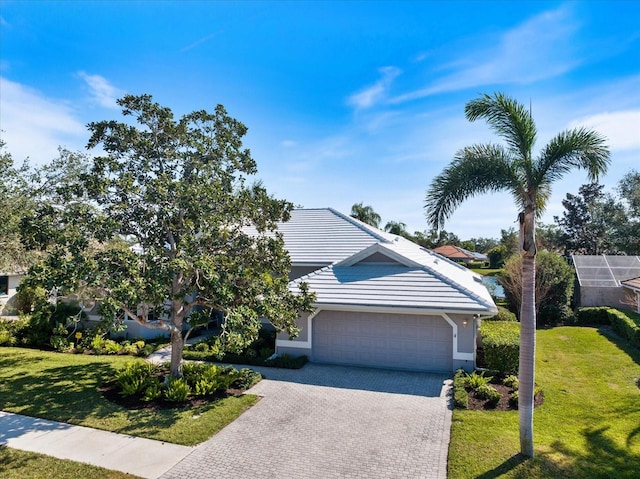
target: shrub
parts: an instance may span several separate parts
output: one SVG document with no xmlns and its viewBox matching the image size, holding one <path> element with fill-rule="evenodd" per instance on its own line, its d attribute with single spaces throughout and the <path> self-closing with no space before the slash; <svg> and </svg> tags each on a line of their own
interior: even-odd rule
<svg viewBox="0 0 640 479">
<path fill-rule="evenodd" d="M 465 385 L 473 390 L 477 390 L 481 387 L 487 385 L 494 377 L 485 377 L 482 371 L 479 375 L 474 371 L 471 375 L 467 374 L 465 378 Z"/>
<path fill-rule="evenodd" d="M 498 306 L 498 312 L 494 317 L 487 318 L 482 321 L 493 321 L 512 322 L 516 322 L 517 318 L 515 314 L 506 308 L 502 306 Z"/>
<path fill-rule="evenodd" d="M 144 393 L 147 388 L 158 380 L 153 376 L 157 371 L 156 367 L 148 363 L 135 362 L 126 364 L 124 368 L 117 373 L 116 378 L 116 382 L 120 390 L 120 394 L 124 396 L 131 396 Z"/>
<path fill-rule="evenodd" d="M 107 354 L 116 354 L 120 352 L 122 350 L 123 346 L 115 341 L 109 339 L 104 342 L 104 348 Z"/>
<path fill-rule="evenodd" d="M 16 338 L 12 335 L 10 331 L 4 330 L 0 330 L 0 346 L 12 346 L 16 344 Z"/>
<path fill-rule="evenodd" d="M 138 350 L 138 356 L 142 357 L 146 357 L 153 353 L 155 350 L 155 346 L 151 344 L 147 344 Z"/>
<path fill-rule="evenodd" d="M 579 325 L 608 325 L 612 323 L 609 317 L 609 307 L 582 307 L 577 310 L 576 315 L 576 320 Z"/>
<path fill-rule="evenodd" d="M 271 366 L 280 368 L 291 369 L 299 369 L 303 367 L 308 361 L 308 357 L 306 355 L 298 356 L 293 356 L 286 354 L 282 354 L 273 359 L 268 361 L 264 361 L 265 366 Z"/>
<path fill-rule="evenodd" d="M 512 406 L 517 408 L 518 407 L 519 393 L 517 390 L 511 393 L 509 397 L 509 401 Z"/>
<path fill-rule="evenodd" d="M 164 397 L 167 401 L 172 402 L 184 402 L 187 398 L 191 392 L 189 386 L 184 378 L 170 378 L 164 390 Z"/>
<path fill-rule="evenodd" d="M 576 316 L 578 324 L 610 324 L 615 332 L 622 337 L 628 340 L 636 347 L 640 347 L 640 319 L 634 320 L 635 313 L 629 312 L 607 307 L 601 307 L 597 308 L 582 308 L 578 309 Z"/>
<path fill-rule="evenodd" d="M 509 375 L 503 380 L 503 384 L 508 387 L 510 387 L 515 390 L 518 390 L 519 386 L 519 381 L 517 376 L 513 375 Z"/>
<path fill-rule="evenodd" d="M 8 346 L 23 345 L 26 343 L 27 339 L 29 324 L 28 319 L 22 318 L 17 320 L 0 320 L 0 345 Z"/>
<path fill-rule="evenodd" d="M 466 384 L 466 377 L 467 375 L 464 370 L 460 369 L 456 371 L 453 380 L 453 387 L 454 407 L 462 409 L 468 408 L 468 394 L 465 388 Z"/>
<path fill-rule="evenodd" d="M 142 401 L 148 402 L 160 398 L 162 394 L 162 388 L 159 380 L 150 380 L 153 378 L 149 378 L 151 379 L 147 381 L 146 389 L 145 387 L 142 397 Z"/>
<path fill-rule="evenodd" d="M 34 311 L 29 320 L 29 325 L 27 339 L 29 344 L 41 347 L 48 347 L 51 343 L 51 339 L 58 324 L 67 325 L 71 318 L 82 318 L 86 317 L 77 304 L 70 303 L 58 302 L 55 306 L 48 303 L 47 301 L 41 300 L 34 307 Z M 58 332 L 54 334 L 61 336 Z"/>
<path fill-rule="evenodd" d="M 243 389 L 248 389 L 258 383 L 263 378 L 261 374 L 257 372 L 247 368 L 242 368 L 238 373 L 237 378 L 234 383 L 238 388 Z"/>
<path fill-rule="evenodd" d="M 538 324 L 552 324 L 565 323 L 572 319 L 570 304 L 573 295 L 574 281 L 574 269 L 568 265 L 564 258 L 553 252 L 542 250 L 536 255 L 536 289 L 535 294 L 536 300 L 537 318 Z M 519 311 L 521 302 L 522 288 L 522 256 L 514 255 L 506 263 L 499 281 L 504 289 L 506 299 L 511 311 Z"/>
<path fill-rule="evenodd" d="M 519 323 L 509 322 L 495 322 L 483 322 L 480 330 L 485 366 L 489 369 L 493 370 L 506 374 L 517 374 L 518 370 L 519 352 L 519 340 L 520 338 Z"/>
<path fill-rule="evenodd" d="M 480 399 L 485 399 L 489 400 L 489 404 L 494 407 L 498 404 L 501 398 L 501 394 L 497 390 L 491 386 L 487 384 L 483 384 L 476 389 L 476 396 Z"/>
</svg>

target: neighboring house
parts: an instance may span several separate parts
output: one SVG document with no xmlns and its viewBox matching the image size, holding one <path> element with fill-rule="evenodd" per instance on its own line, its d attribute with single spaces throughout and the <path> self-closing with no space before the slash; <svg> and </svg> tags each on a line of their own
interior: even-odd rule
<svg viewBox="0 0 640 479">
<path fill-rule="evenodd" d="M 289 221 L 278 226 L 292 261 L 290 289 L 296 290 L 303 280 L 317 294 L 313 312 L 299 317 L 300 336 L 292 340 L 280 333 L 276 341 L 277 354 L 307 355 L 312 362 L 451 373 L 460 366 L 469 371 L 476 366 L 476 333 L 481 318 L 496 315 L 497 308 L 479 275 L 402 237 L 386 233 L 330 208 L 294 210 Z"/>
<path fill-rule="evenodd" d="M 488 261 L 488 257 L 485 255 L 480 253 L 472 252 L 460 247 L 452 245 L 444 245 L 433 249 L 433 251 L 453 261 L 460 262 L 467 264 L 473 261 L 483 262 Z"/>
<path fill-rule="evenodd" d="M 621 281 L 621 285 L 628 290 L 631 297 L 635 299 L 631 302 L 635 305 L 636 312 L 640 313 L 640 277 L 636 277 L 628 280 Z"/>
<path fill-rule="evenodd" d="M 17 313 L 15 306 L 16 296 L 16 289 L 24 275 L 22 273 L 12 272 L 0 272 L 0 315 L 4 316 L 11 315 L 16 315 Z"/>
<path fill-rule="evenodd" d="M 576 294 L 580 306 L 609 306 L 619 308 L 628 306 L 628 292 L 633 291 L 634 285 L 637 285 L 637 279 L 640 275 L 640 257 L 636 256 L 588 255 L 573 255 L 572 258 L 578 281 L 578 287 Z"/>
</svg>

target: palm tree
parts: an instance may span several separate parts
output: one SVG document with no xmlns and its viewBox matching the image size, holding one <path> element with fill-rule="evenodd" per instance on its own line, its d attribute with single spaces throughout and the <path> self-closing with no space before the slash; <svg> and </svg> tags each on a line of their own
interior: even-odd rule
<svg viewBox="0 0 640 479">
<path fill-rule="evenodd" d="M 425 208 L 428 220 L 434 228 L 442 227 L 445 221 L 462 202 L 477 195 L 488 192 L 507 191 L 511 194 L 519 208 L 520 250 L 523 255 L 520 352 L 519 363 L 519 421 L 521 454 L 533 458 L 533 419 L 536 312 L 535 307 L 535 258 L 536 254 L 535 221 L 542 213 L 550 196 L 552 183 L 573 169 L 585 169 L 590 181 L 596 181 L 599 176 L 605 173 L 609 163 L 609 153 L 604 137 L 594 131 L 582 128 L 563 131 L 553 138 L 534 159 L 532 152 L 536 138 L 536 127 L 530 111 L 513 99 L 500 93 L 491 96 L 486 94 L 467 103 L 465 113 L 468 120 L 485 119 L 491 129 L 505 141 L 507 145 L 487 144 L 472 145 L 459 150 L 448 167 L 432 181 L 426 196 Z"/>
<path fill-rule="evenodd" d="M 361 221 L 377 228 L 378 228 L 381 219 L 380 215 L 375 212 L 371 206 L 364 206 L 362 202 L 352 205 L 350 217 L 351 216 Z"/>
<path fill-rule="evenodd" d="M 407 231 L 407 225 L 403 222 L 390 221 L 386 223 L 384 229 L 385 231 L 393 234 L 403 236 L 407 236 L 408 232 Z"/>
</svg>

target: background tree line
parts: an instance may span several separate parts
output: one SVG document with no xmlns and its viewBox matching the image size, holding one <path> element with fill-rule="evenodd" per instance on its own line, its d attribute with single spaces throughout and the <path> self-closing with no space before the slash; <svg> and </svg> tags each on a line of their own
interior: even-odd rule
<svg viewBox="0 0 640 479">
<path fill-rule="evenodd" d="M 640 172 L 631 169 L 619 182 L 613 192 L 604 192 L 604 185 L 595 182 L 580 186 L 577 194 L 568 193 L 562 202 L 564 210 L 561 216 L 555 216 L 553 224 L 537 223 L 536 228 L 536 240 L 540 249 L 555 252 L 565 256 L 576 254 L 596 255 L 601 254 L 617 254 L 636 255 L 640 254 Z M 514 228 L 502 229 L 499 238 L 480 237 L 462 240 L 455 234 L 442 229 L 408 232 L 405 223 L 391 220 L 385 223 L 384 230 L 404 237 L 429 249 L 444 245 L 452 245 L 461 247 L 469 251 L 487 254 L 492 267 L 501 267 L 518 250 L 518 235 Z M 380 227 L 381 218 L 371 206 L 365 206 L 362 202 L 352 205 L 351 216 L 375 227 Z"/>
</svg>

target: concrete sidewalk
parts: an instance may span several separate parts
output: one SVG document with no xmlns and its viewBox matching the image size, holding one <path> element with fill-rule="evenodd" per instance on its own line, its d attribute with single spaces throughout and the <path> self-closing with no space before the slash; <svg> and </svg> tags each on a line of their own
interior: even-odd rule
<svg viewBox="0 0 640 479">
<path fill-rule="evenodd" d="M 108 469 L 120 471 L 150 479 L 156 479 L 174 466 L 194 450 L 194 448 L 104 431 L 0 411 L 0 444 L 13 448 L 94 465 Z"/>
</svg>

